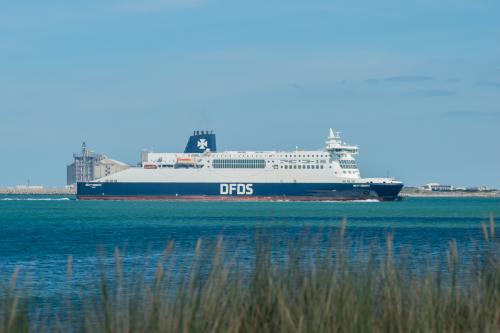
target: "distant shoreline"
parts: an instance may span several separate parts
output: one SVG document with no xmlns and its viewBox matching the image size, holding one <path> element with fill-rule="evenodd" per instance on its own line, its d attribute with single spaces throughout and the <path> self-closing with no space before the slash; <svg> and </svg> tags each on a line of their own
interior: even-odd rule
<svg viewBox="0 0 500 333">
<path fill-rule="evenodd" d="M 12 188 L 0 188 L 0 195 L 4 195 L 8 194 L 15 195 L 75 195 L 75 189 L 58 188 L 38 189 L 34 189 L 24 188 L 20 189 Z"/>
<path fill-rule="evenodd" d="M 412 197 L 449 198 L 500 198 L 500 191 L 481 191 L 476 192 L 456 191 L 445 192 L 431 191 L 426 191 L 410 189 L 403 189 L 400 195 L 403 197 Z"/>
</svg>

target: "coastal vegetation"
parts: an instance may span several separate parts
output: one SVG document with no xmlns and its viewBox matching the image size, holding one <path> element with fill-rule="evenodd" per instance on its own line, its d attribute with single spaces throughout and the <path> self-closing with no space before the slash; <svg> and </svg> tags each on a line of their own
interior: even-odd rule
<svg viewBox="0 0 500 333">
<path fill-rule="evenodd" d="M 123 255 L 119 249 L 115 250 L 112 270 L 102 261 L 96 272 L 94 284 L 81 286 L 82 291 L 77 299 L 60 300 L 56 306 L 51 306 L 32 299 L 28 288 L 22 288 L 20 278 L 22 271 L 16 269 L 11 278 L 0 285 L 0 332 L 267 332 L 498 332 L 500 328 L 500 263 L 498 238 L 495 234 L 494 222 L 492 217 L 483 226 L 483 239 L 477 242 L 478 251 L 472 260 L 466 263 L 461 260 L 456 243 L 451 240 L 444 262 L 413 267 L 410 263 L 414 252 L 395 251 L 390 233 L 383 244 L 375 244 L 367 251 L 357 251 L 356 241 L 346 237 L 344 224 L 336 230 L 306 236 L 286 246 L 286 251 L 281 251 L 264 235 L 255 235 L 255 254 L 245 260 L 224 250 L 225 242 L 221 236 L 213 245 L 198 240 L 189 264 L 182 266 L 173 255 L 176 245 L 174 241 L 168 243 L 163 254 L 154 260 L 154 271 L 145 269 L 131 270 L 124 268 Z M 66 268 L 69 284 L 73 279 L 73 262 L 70 256 Z"/>
</svg>

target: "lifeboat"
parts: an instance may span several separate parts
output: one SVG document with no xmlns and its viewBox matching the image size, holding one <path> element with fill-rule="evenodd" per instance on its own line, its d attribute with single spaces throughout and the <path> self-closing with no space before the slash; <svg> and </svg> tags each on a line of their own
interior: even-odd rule
<svg viewBox="0 0 500 333">
<path fill-rule="evenodd" d="M 143 167 L 145 169 L 157 169 L 158 167 L 157 165 L 153 164 L 144 164 Z"/>
<path fill-rule="evenodd" d="M 176 159 L 176 164 L 189 165 L 194 165 L 195 163 L 194 159 L 190 157 L 180 157 Z"/>
<path fill-rule="evenodd" d="M 194 159 L 190 157 L 178 157 L 176 160 L 175 166 L 173 167 L 178 168 L 191 168 L 196 167 L 196 163 Z"/>
</svg>

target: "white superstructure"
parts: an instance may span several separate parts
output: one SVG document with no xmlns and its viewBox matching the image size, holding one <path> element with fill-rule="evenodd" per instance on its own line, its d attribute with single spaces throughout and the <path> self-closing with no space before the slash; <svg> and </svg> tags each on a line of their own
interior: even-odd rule
<svg viewBox="0 0 500 333">
<path fill-rule="evenodd" d="M 378 182 L 394 182 L 390 178 L 370 179 L 362 179 L 355 158 L 359 150 L 357 146 L 349 145 L 341 141 L 340 134 L 330 129 L 324 150 L 265 151 L 235 151 L 211 152 L 208 148 L 202 153 L 166 153 L 142 152 L 141 167 L 131 168 L 98 180 L 102 182 L 170 182 L 174 181 L 179 182 L 242 182 L 305 183 L 321 183 L 326 182 L 341 183 Z"/>
</svg>

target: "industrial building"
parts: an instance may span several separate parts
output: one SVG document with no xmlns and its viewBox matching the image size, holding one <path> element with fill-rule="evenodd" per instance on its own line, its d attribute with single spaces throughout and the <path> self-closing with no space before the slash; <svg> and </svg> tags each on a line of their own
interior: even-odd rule
<svg viewBox="0 0 500 333">
<path fill-rule="evenodd" d="M 129 165 L 119 161 L 108 158 L 104 155 L 96 153 L 88 149 L 85 143 L 83 141 L 81 152 L 73 154 L 74 162 L 67 166 L 67 185 L 73 185 L 79 182 L 91 181 L 116 173 L 129 168 Z"/>
<path fill-rule="evenodd" d="M 94 179 L 98 179 L 118 172 L 126 169 L 129 168 L 129 165 L 119 161 L 107 158 L 106 158 L 99 160 L 94 168 Z"/>
<path fill-rule="evenodd" d="M 451 185 L 446 185 L 435 183 L 429 183 L 422 186 L 422 189 L 428 191 L 447 192 L 454 191 L 454 187 Z"/>
</svg>

